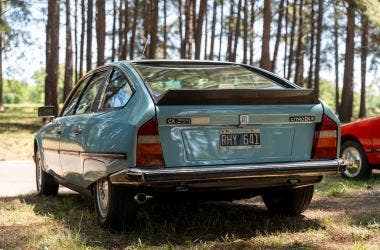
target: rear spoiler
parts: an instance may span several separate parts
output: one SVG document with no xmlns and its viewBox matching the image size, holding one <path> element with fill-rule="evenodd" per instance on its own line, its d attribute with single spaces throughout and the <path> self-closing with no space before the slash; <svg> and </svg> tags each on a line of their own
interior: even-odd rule
<svg viewBox="0 0 380 250">
<path fill-rule="evenodd" d="M 249 105 L 253 104 L 260 105 L 274 105 L 297 104 L 320 104 L 319 100 L 315 91 L 306 89 L 273 89 L 267 90 L 259 89 L 204 89 L 200 90 L 168 90 L 156 96 L 152 95 L 157 105 Z"/>
</svg>

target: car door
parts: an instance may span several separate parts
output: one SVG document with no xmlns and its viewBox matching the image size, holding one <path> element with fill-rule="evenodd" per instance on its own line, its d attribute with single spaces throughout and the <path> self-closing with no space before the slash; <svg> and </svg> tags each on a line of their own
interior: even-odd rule
<svg viewBox="0 0 380 250">
<path fill-rule="evenodd" d="M 61 176 L 61 169 L 59 155 L 59 143 L 62 129 L 59 122 L 59 118 L 52 120 L 52 123 L 47 124 L 45 128 L 41 131 L 42 145 L 44 160 L 44 164 L 47 171 L 51 174 Z"/>
<path fill-rule="evenodd" d="M 369 126 L 370 135 L 372 136 L 372 143 L 373 149 L 375 153 L 375 157 L 374 162 L 376 164 L 380 164 L 380 123 L 380 117 L 375 117 L 377 118 L 372 118 L 372 119 Z"/>
<path fill-rule="evenodd" d="M 88 122 L 93 113 L 94 102 L 96 100 L 107 74 L 107 68 L 102 68 L 91 75 L 85 85 L 71 114 L 61 119 L 62 131 L 60 143 L 60 158 L 62 169 L 63 178 L 68 182 L 80 186 L 83 184 L 83 165 L 79 155 L 85 151 L 82 146 L 82 132 L 92 128 L 88 128 Z"/>
</svg>

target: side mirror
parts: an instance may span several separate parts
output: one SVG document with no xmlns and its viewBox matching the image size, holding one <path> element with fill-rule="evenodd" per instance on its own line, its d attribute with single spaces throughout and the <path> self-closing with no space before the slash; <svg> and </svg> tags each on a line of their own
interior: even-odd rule
<svg viewBox="0 0 380 250">
<path fill-rule="evenodd" d="M 58 113 L 58 111 L 57 107 L 53 106 L 46 106 L 42 107 L 39 107 L 38 110 L 38 117 L 48 118 L 57 117 Z"/>
</svg>

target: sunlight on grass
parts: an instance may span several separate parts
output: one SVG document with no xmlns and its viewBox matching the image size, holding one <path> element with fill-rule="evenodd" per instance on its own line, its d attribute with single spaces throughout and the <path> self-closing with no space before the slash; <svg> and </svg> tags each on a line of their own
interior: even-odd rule
<svg viewBox="0 0 380 250">
<path fill-rule="evenodd" d="M 373 174 L 368 180 L 362 181 L 355 181 L 343 178 L 339 176 L 329 177 L 324 177 L 322 181 L 315 186 L 316 188 L 315 193 L 319 195 L 323 195 L 329 197 L 343 197 L 347 195 L 349 196 L 354 194 L 354 191 L 359 191 L 370 190 L 376 187 L 380 186 L 380 174 Z"/>
<path fill-rule="evenodd" d="M 4 112 L 0 112 L 0 160 L 31 160 L 33 153 L 33 142 L 34 134 L 42 125 L 42 120 L 37 117 L 37 108 L 42 105 L 34 104 L 6 104 Z"/>
</svg>

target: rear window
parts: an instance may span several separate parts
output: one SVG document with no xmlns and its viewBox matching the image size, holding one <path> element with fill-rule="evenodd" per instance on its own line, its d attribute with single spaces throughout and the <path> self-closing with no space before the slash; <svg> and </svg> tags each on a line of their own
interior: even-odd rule
<svg viewBox="0 0 380 250">
<path fill-rule="evenodd" d="M 160 66 L 153 65 L 135 64 L 136 69 L 139 71 L 147 85 L 152 90 L 154 94 L 160 94 L 166 90 L 179 89 L 190 89 L 194 90 L 199 89 L 283 89 L 283 86 L 240 65 L 168 65 Z"/>
</svg>

